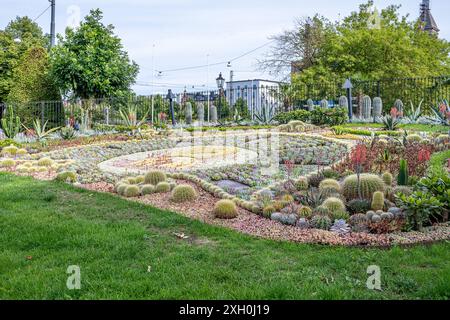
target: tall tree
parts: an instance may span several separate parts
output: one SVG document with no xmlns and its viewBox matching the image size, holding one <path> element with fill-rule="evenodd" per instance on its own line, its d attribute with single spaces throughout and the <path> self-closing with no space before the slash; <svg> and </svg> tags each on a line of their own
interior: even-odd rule
<svg viewBox="0 0 450 320">
<path fill-rule="evenodd" d="M 105 26 L 101 21 L 103 17 L 101 10 L 92 10 L 85 18 L 78 29 L 66 29 L 65 38 L 60 37 L 58 46 L 54 47 L 51 54 L 52 72 L 58 86 L 66 96 L 85 99 L 119 96 L 129 93 L 131 85 L 135 82 L 139 69 L 136 63 L 130 60 L 127 53 L 123 49 L 120 39 L 114 35 L 114 27 L 110 25 Z"/>
<path fill-rule="evenodd" d="M 20 60 L 19 64 L 14 71 L 11 88 L 8 97 L 7 101 L 18 102 L 41 101 L 48 100 L 56 100 L 60 99 L 60 95 L 56 86 L 49 72 L 50 69 L 48 53 L 43 47 L 35 47 L 27 50 Z"/>
<path fill-rule="evenodd" d="M 449 42 L 423 31 L 418 20 L 410 21 L 408 16 L 400 16 L 399 11 L 399 6 L 390 6 L 382 10 L 378 15 L 372 11 L 373 1 L 368 1 L 360 6 L 358 11 L 353 12 L 339 22 L 335 22 L 330 25 L 326 24 L 320 41 L 315 41 L 314 59 L 305 59 L 306 55 L 299 54 L 289 48 L 298 43 L 297 47 L 304 48 L 308 47 L 304 37 L 307 30 L 307 23 L 296 27 L 297 32 L 292 32 L 288 38 L 278 37 L 280 44 L 273 52 L 273 61 L 277 59 L 286 64 L 292 62 L 303 61 L 303 65 L 299 72 L 294 75 L 293 82 L 316 82 L 339 79 L 351 76 L 356 79 L 367 80 L 400 77 L 400 78 L 435 76 L 450 74 L 450 46 Z M 375 15 L 377 24 L 372 24 Z"/>
</svg>

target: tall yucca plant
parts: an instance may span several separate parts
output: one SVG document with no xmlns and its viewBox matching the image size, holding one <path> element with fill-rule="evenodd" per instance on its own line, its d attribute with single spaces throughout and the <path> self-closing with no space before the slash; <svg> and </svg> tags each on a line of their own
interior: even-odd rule
<svg viewBox="0 0 450 320">
<path fill-rule="evenodd" d="M 1 123 L 4 134 L 7 138 L 13 139 L 20 131 L 21 124 L 19 116 L 15 116 L 14 113 L 12 106 L 8 106 L 7 110 L 7 114 L 5 118 L 1 119 Z"/>
<path fill-rule="evenodd" d="M 140 133 L 141 128 L 142 128 L 146 121 L 149 111 L 147 111 L 141 119 L 142 120 L 138 120 L 137 113 L 137 107 L 135 106 L 129 106 L 125 109 L 120 109 L 119 112 L 120 116 L 127 127 L 129 127 L 133 136 L 137 134 L 135 133 Z"/>
</svg>

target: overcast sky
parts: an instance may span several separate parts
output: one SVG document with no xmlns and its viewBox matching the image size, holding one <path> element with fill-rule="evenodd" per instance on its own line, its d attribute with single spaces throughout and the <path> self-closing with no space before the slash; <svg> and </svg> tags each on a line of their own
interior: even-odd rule
<svg viewBox="0 0 450 320">
<path fill-rule="evenodd" d="M 167 70 L 204 65 L 227 61 L 268 43 L 268 37 L 291 27 L 295 18 L 319 13 L 334 21 L 354 11 L 363 0 L 347 0 L 343 1 L 329 0 L 280 0 L 276 1 L 256 0 L 230 0 L 226 1 L 194 0 L 57 0 L 57 33 L 63 33 L 66 26 L 75 20 L 79 9 L 82 18 L 93 8 L 103 9 L 105 22 L 113 24 L 131 58 L 140 65 L 141 71 L 138 80 L 140 84 L 155 84 L 154 89 L 150 86 L 135 86 L 134 90 L 140 94 L 167 91 L 169 86 L 178 92 L 187 86 L 188 90 L 200 90 L 206 86 L 215 87 L 215 79 L 221 71 L 228 81 L 230 69 L 225 63 L 213 66 L 206 68 L 173 72 L 164 72 L 160 75 L 152 70 Z M 48 0 L 1 0 L 2 6 L 0 13 L 0 28 L 4 28 L 13 17 L 26 15 L 34 19 L 48 7 Z M 271 77 L 257 71 L 256 62 L 269 47 L 265 47 L 233 62 L 232 68 L 235 72 L 235 80 Z M 432 0 L 432 12 L 441 30 L 441 37 L 450 40 L 450 0 Z M 390 4 L 402 4 L 401 14 L 409 13 L 411 18 L 418 18 L 420 0 L 375 0 L 375 7 L 383 8 Z M 49 32 L 50 12 L 46 11 L 37 21 L 45 31 Z"/>
</svg>

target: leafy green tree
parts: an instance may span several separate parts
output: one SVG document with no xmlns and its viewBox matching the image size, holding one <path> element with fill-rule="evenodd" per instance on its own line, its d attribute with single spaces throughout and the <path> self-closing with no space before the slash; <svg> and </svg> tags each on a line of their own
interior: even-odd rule
<svg viewBox="0 0 450 320">
<path fill-rule="evenodd" d="M 438 76 L 450 73 L 450 46 L 449 42 L 421 30 L 419 20 L 409 21 L 407 16 L 401 16 L 399 12 L 399 6 L 391 5 L 379 12 L 379 25 L 371 27 L 373 0 L 360 5 L 359 10 L 352 13 L 339 22 L 330 23 L 324 18 L 314 16 L 315 23 L 296 25 L 296 29 L 290 33 L 286 33 L 277 37 L 275 49 L 272 53 L 272 61 L 278 59 L 286 64 L 293 62 L 300 65 L 298 72 L 293 77 L 293 83 L 315 83 L 351 77 L 358 80 L 370 80 L 400 77 L 400 78 Z M 316 30 L 314 34 L 320 35 L 313 38 L 305 37 L 312 25 Z M 306 47 L 313 47 L 314 55 L 306 54 Z M 308 45 L 307 38 L 314 46 Z M 301 48 L 296 51 L 291 48 Z M 311 56 L 315 59 L 307 58 Z"/>
<path fill-rule="evenodd" d="M 7 100 L 13 102 L 28 102 L 33 101 L 56 100 L 60 100 L 60 95 L 56 86 L 49 72 L 50 70 L 49 59 L 47 51 L 41 47 L 35 47 L 27 50 L 20 60 L 19 64 L 14 72 L 11 88 Z"/>
<path fill-rule="evenodd" d="M 112 25 L 105 26 L 101 21 L 103 17 L 101 11 L 97 9 L 90 12 L 77 30 L 67 29 L 64 38 L 59 37 L 59 44 L 53 48 L 51 56 L 52 72 L 58 86 L 66 96 L 85 99 L 94 98 L 100 98 L 125 95 L 129 93 L 131 85 L 135 82 L 139 69 L 136 63 L 131 61 L 124 50 L 120 40 L 114 33 L 114 29 Z"/>
<path fill-rule="evenodd" d="M 16 19 L 10 22 L 5 29 L 5 33 L 12 37 L 14 39 L 19 39 L 23 42 L 27 43 L 28 47 L 35 46 L 42 46 L 47 48 L 49 44 L 49 36 L 44 34 L 40 26 L 28 17 L 24 16 L 25 17 L 16 17 Z"/>
</svg>

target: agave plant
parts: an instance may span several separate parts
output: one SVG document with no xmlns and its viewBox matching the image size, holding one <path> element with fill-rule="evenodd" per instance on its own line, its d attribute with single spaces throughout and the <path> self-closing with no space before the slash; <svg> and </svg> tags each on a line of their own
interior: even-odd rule
<svg viewBox="0 0 450 320">
<path fill-rule="evenodd" d="M 400 119 L 397 118 L 390 115 L 387 115 L 381 118 L 381 119 L 384 126 L 386 130 L 390 131 L 394 131 L 397 130 L 400 123 Z"/>
<path fill-rule="evenodd" d="M 449 104 L 447 100 L 443 100 L 441 104 L 440 105 L 436 107 L 432 106 L 431 109 L 434 114 L 435 115 L 431 118 L 428 119 L 430 120 L 441 125 L 449 126 L 450 124 L 450 108 Z"/>
<path fill-rule="evenodd" d="M 135 133 L 140 133 L 141 129 L 144 125 L 145 124 L 148 113 L 148 111 L 145 113 L 141 120 L 138 120 L 137 115 L 137 107 L 135 106 L 128 106 L 127 109 L 120 109 L 119 112 L 121 118 L 125 125 L 125 126 L 129 127 L 133 136 L 137 134 Z"/>
<path fill-rule="evenodd" d="M 34 121 L 33 119 L 33 130 L 31 130 L 24 125 L 22 124 L 26 131 L 30 132 L 34 132 L 35 139 L 39 142 L 44 143 L 45 141 L 51 133 L 58 131 L 60 127 L 53 128 L 49 130 L 46 130 L 47 125 L 48 123 L 48 119 L 43 125 L 39 119 L 35 119 Z"/>
<path fill-rule="evenodd" d="M 416 109 L 412 101 L 410 103 L 410 109 L 406 111 L 406 117 L 409 121 L 411 124 L 417 123 L 420 118 L 422 114 L 422 107 L 423 101 L 422 99 Z"/>
<path fill-rule="evenodd" d="M 274 107 L 273 105 L 271 106 L 264 105 L 258 110 L 259 111 L 254 113 L 254 116 L 257 121 L 258 122 L 262 124 L 269 124 L 273 122 L 274 120 L 275 115 L 274 111 Z"/>
</svg>

